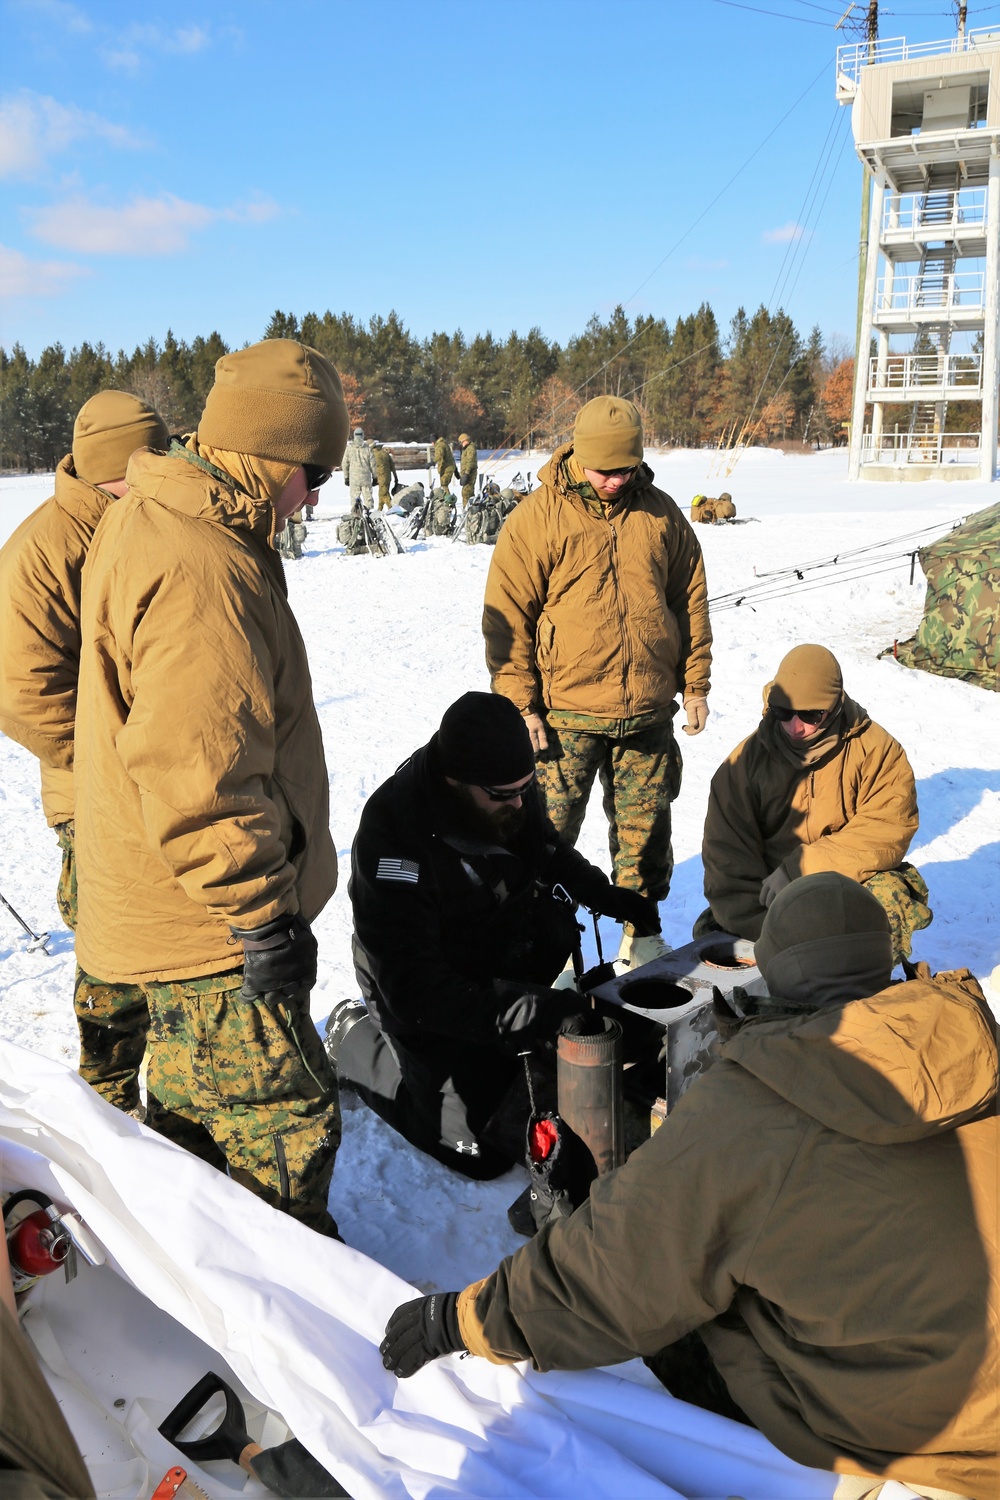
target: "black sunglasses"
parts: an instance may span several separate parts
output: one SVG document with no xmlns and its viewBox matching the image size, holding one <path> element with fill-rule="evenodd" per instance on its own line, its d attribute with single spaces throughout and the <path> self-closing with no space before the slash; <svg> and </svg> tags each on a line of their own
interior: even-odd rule
<svg viewBox="0 0 1000 1500">
<path fill-rule="evenodd" d="M 827 715 L 830 710 L 811 709 L 803 710 L 773 706 L 769 709 L 777 721 L 781 723 L 787 723 L 797 717 L 801 722 L 813 726 L 818 725 Z"/>
<path fill-rule="evenodd" d="M 525 795 L 535 783 L 537 777 L 532 773 L 531 779 L 519 786 L 511 788 L 497 788 L 486 786 L 479 787 L 491 800 L 502 803 L 515 800 Z"/>
<path fill-rule="evenodd" d="M 315 465 L 303 464 L 307 485 L 310 492 L 316 491 L 326 483 L 331 477 L 332 471 Z"/>
</svg>

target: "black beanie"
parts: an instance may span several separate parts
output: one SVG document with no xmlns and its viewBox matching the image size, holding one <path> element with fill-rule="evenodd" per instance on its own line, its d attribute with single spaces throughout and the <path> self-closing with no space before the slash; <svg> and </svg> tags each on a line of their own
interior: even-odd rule
<svg viewBox="0 0 1000 1500">
<path fill-rule="evenodd" d="M 517 782 L 534 771 L 535 761 L 530 736 L 522 716 L 511 700 L 503 696 L 484 692 L 467 692 L 446 710 L 436 737 L 442 773 L 457 781 L 473 785 L 502 786 Z"/>
</svg>

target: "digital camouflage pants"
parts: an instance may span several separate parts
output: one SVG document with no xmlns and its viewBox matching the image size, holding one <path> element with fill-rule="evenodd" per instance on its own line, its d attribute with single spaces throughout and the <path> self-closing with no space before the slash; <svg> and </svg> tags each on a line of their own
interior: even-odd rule
<svg viewBox="0 0 1000 1500">
<path fill-rule="evenodd" d="M 307 533 L 306 524 L 289 519 L 285 524 L 283 528 L 276 533 L 275 539 L 278 551 L 283 558 L 294 560 L 302 557 L 302 549 Z"/>
<path fill-rule="evenodd" d="M 928 904 L 929 894 L 927 885 L 919 871 L 906 861 L 893 870 L 878 873 L 862 883 L 882 905 L 889 920 L 894 964 L 905 958 L 910 958 L 913 933 L 929 926 L 934 916 Z"/>
<path fill-rule="evenodd" d="M 878 873 L 862 883 L 881 904 L 888 918 L 892 943 L 893 966 L 911 955 L 913 933 L 929 926 L 934 916 L 928 904 L 929 892 L 926 884 L 918 869 L 904 861 L 898 868 Z M 695 921 L 691 937 L 698 939 L 713 931 L 721 930 L 709 907 Z"/>
<path fill-rule="evenodd" d="M 242 969 L 215 976 L 143 985 L 150 1011 L 148 1083 L 150 1126 L 229 1175 L 269 1203 L 323 1234 L 336 1235 L 336 1226 L 327 1209 L 327 1197 L 341 1130 L 338 1085 L 309 1013 L 307 990 L 288 998 L 278 995 L 243 997 Z"/>
<path fill-rule="evenodd" d="M 146 997 L 140 985 L 109 982 L 88 974 L 77 966 L 74 989 L 74 1007 L 80 1039 L 79 1075 L 108 1102 L 129 1113 L 140 1109 L 139 1073 L 145 1051 L 149 1018 Z M 75 930 L 77 918 L 77 884 L 74 843 L 74 824 L 68 821 L 55 829 L 62 853 L 62 865 L 56 899 L 61 916 L 71 930 Z"/>
<path fill-rule="evenodd" d="M 470 482 L 466 483 L 463 482 L 461 486 L 461 496 L 463 505 L 467 507 L 473 498 L 475 493 L 475 477 Z"/>
<path fill-rule="evenodd" d="M 559 833 L 574 845 L 578 839 L 595 779 L 600 778 L 609 830 L 609 847 L 617 886 L 638 890 L 658 903 L 667 896 L 672 875 L 671 804 L 680 792 L 682 762 L 669 718 L 650 727 L 621 735 L 547 726 L 549 748 L 538 759 L 537 774 L 548 815 Z"/>
</svg>

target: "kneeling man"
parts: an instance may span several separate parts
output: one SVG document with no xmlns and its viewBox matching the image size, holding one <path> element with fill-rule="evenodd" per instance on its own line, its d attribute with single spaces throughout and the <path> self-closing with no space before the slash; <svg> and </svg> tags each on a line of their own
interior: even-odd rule
<svg viewBox="0 0 1000 1500">
<path fill-rule="evenodd" d="M 619 888 L 557 835 L 544 813 L 535 782 L 534 750 L 523 718 L 509 698 L 470 691 L 448 709 L 436 734 L 375 792 L 363 811 L 351 858 L 355 969 L 367 1007 L 349 1000 L 336 1007 L 328 1023 L 327 1048 L 340 1074 L 378 1114 L 416 1146 L 471 1178 L 494 1178 L 523 1156 L 528 1110 L 522 1055 L 533 1048 L 545 1074 L 544 1046 L 585 1003 L 573 989 L 550 989 L 577 943 L 576 902 L 650 935 L 660 929 L 656 904 L 638 892 Z"/>
<path fill-rule="evenodd" d="M 996 1028 L 976 981 L 966 969 L 891 986 L 890 927 L 880 904 L 858 883 L 832 872 L 796 880 L 769 907 L 756 952 L 770 993 L 748 1017 L 718 1008 L 723 1039 L 717 1063 L 695 1081 L 657 1132 L 618 1170 L 599 1178 L 573 1217 L 550 1224 L 489 1276 L 462 1291 L 409 1301 L 393 1313 L 382 1348 L 384 1365 L 405 1378 L 435 1357 L 465 1348 L 498 1364 L 530 1359 L 539 1370 L 597 1367 L 643 1354 L 675 1396 L 751 1423 L 796 1462 L 843 1475 L 836 1497 L 876 1496 L 889 1479 L 941 1500 L 987 1500 L 1000 1492 L 997 1444 L 998 1325 L 995 1311 L 998 1121 Z"/>
<path fill-rule="evenodd" d="M 764 692 L 764 714 L 760 726 L 730 754 L 713 778 L 704 833 L 705 894 L 711 907 L 695 924 L 695 937 L 717 927 L 749 940 L 757 940 L 770 902 L 791 880 L 810 874 L 834 870 L 865 885 L 886 909 L 892 935 L 894 963 L 910 954 L 912 933 L 931 924 L 927 886 L 916 868 L 902 860 L 919 825 L 913 772 L 902 746 L 844 692 L 840 665 L 830 651 L 819 645 L 799 645 L 787 654 Z"/>
</svg>

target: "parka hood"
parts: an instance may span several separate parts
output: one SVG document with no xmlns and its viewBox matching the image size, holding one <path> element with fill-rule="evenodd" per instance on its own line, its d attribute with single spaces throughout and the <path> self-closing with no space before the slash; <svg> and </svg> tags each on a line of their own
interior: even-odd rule
<svg viewBox="0 0 1000 1500">
<path fill-rule="evenodd" d="M 927 980 L 919 979 L 890 987 L 869 999 L 829 1005 L 803 1015 L 746 1025 L 720 1049 L 723 1055 L 823 1126 L 863 1142 L 885 1145 L 907 1142 L 950 1130 L 980 1114 L 996 1098 L 998 1079 L 996 1029 L 988 1015 L 978 984 L 966 969 Z"/>
<path fill-rule="evenodd" d="M 172 510 L 191 518 L 249 531 L 266 543 L 270 538 L 274 517 L 273 505 L 266 499 L 256 500 L 239 487 L 236 479 L 216 477 L 192 454 L 175 450 L 163 456 L 144 449 L 130 460 L 127 476 L 131 494 L 144 496 Z"/>
<path fill-rule="evenodd" d="M 80 478 L 75 471 L 72 454 L 67 454 L 59 463 L 55 472 L 54 497 L 57 505 L 75 520 L 87 527 L 92 532 L 112 499 L 108 493 Z"/>
</svg>

